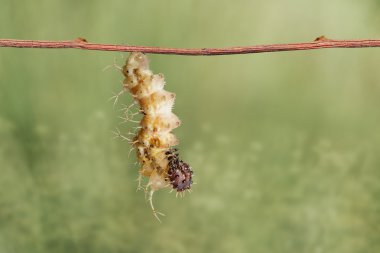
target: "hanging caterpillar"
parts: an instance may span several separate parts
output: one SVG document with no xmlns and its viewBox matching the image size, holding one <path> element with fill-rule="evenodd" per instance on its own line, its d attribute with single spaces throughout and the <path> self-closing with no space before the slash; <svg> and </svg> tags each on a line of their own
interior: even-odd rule
<svg viewBox="0 0 380 253">
<path fill-rule="evenodd" d="M 148 57 L 145 54 L 132 52 L 121 70 L 125 78 L 123 82 L 124 88 L 130 92 L 135 100 L 140 105 L 140 110 L 143 116 L 140 122 L 140 130 L 134 138 L 132 142 L 133 147 L 137 149 L 137 159 L 141 166 L 139 172 L 139 186 L 142 177 L 148 177 L 149 181 L 146 187 L 147 191 L 149 187 L 149 200 L 154 215 L 159 220 L 157 214 L 161 214 L 155 210 L 152 202 L 153 194 L 157 190 L 171 186 L 176 191 L 181 193 L 186 190 L 190 190 L 192 182 L 192 169 L 187 163 L 180 160 L 177 150 L 172 147 L 178 145 L 179 141 L 171 131 L 180 126 L 181 122 L 178 118 L 172 111 L 175 99 L 175 94 L 164 90 L 165 81 L 163 74 L 153 74 L 149 67 Z"/>
</svg>

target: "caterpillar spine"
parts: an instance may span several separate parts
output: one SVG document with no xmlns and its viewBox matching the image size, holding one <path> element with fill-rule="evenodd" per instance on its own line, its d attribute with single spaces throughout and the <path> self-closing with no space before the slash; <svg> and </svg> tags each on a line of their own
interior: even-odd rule
<svg viewBox="0 0 380 253">
<path fill-rule="evenodd" d="M 121 70 L 125 78 L 123 82 L 124 88 L 130 92 L 135 100 L 139 105 L 143 116 L 140 122 L 141 128 L 133 140 L 132 144 L 137 151 L 137 158 L 141 166 L 139 172 L 139 182 L 143 176 L 150 178 L 146 188 L 149 193 L 149 201 L 154 215 L 159 220 L 157 214 L 162 214 L 155 210 L 152 202 L 153 194 L 157 190 L 171 186 L 176 191 L 181 193 L 186 190 L 190 190 L 192 182 L 192 169 L 187 163 L 179 159 L 178 150 L 172 147 L 178 145 L 179 141 L 171 131 L 180 126 L 181 122 L 177 116 L 172 111 L 175 100 L 175 94 L 164 90 L 165 82 L 163 74 L 153 74 L 149 67 L 149 61 L 145 54 L 137 52 L 132 52 Z"/>
</svg>

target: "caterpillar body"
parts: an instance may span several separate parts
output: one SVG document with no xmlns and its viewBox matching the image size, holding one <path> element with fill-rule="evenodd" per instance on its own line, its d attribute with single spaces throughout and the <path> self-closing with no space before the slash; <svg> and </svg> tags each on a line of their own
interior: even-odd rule
<svg viewBox="0 0 380 253">
<path fill-rule="evenodd" d="M 182 192 L 191 188 L 193 171 L 190 166 L 179 158 L 178 150 L 174 148 L 179 142 L 175 135 L 171 131 L 180 126 L 181 122 L 177 116 L 172 111 L 175 99 L 175 94 L 164 90 L 165 82 L 163 74 L 153 74 L 149 67 L 149 61 L 145 54 L 137 52 L 132 52 L 121 70 L 125 78 L 123 82 L 124 88 L 129 91 L 140 107 L 140 110 L 143 116 L 140 122 L 140 129 L 133 140 L 132 145 L 137 151 L 137 159 L 141 166 L 139 172 L 139 186 L 142 177 L 148 177 L 149 181 L 146 187 L 149 192 L 149 200 L 154 215 L 159 219 L 153 205 L 152 201 L 153 193 L 158 190 L 167 187 L 171 187 L 178 192 Z"/>
</svg>

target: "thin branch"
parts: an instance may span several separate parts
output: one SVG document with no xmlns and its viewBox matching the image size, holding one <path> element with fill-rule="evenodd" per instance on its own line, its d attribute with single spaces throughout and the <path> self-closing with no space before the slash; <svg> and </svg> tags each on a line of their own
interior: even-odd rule
<svg viewBox="0 0 380 253">
<path fill-rule="evenodd" d="M 100 44 L 87 42 L 85 39 L 79 38 L 72 41 L 53 41 L 31 40 L 0 39 L 0 47 L 31 48 L 72 48 L 86 50 L 111 51 L 130 52 L 141 52 L 153 54 L 163 54 L 184 55 L 203 56 L 220 55 L 243 54 L 248 54 L 270 52 L 288 51 L 309 50 L 328 48 L 355 48 L 376 47 L 380 47 L 380 40 L 332 40 L 322 36 L 311 42 L 284 44 L 274 44 L 250 46 L 238 47 L 214 48 L 169 48 L 145 46 L 120 45 L 110 44 Z"/>
</svg>

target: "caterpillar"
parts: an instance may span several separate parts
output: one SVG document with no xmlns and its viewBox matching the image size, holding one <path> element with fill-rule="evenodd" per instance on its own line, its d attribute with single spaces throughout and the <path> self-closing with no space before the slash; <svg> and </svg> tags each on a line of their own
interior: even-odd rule
<svg viewBox="0 0 380 253">
<path fill-rule="evenodd" d="M 132 52 L 121 70 L 125 78 L 123 82 L 124 89 L 129 91 L 139 106 L 142 114 L 142 118 L 140 122 L 140 129 L 132 141 L 132 146 L 137 150 L 137 159 L 140 165 L 139 174 L 139 188 L 143 177 L 148 177 L 149 181 L 145 189 L 149 194 L 149 200 L 151 208 L 155 217 L 160 221 L 157 214 L 164 215 L 156 211 L 153 205 L 153 193 L 158 190 L 163 188 L 170 187 L 180 193 L 190 189 L 193 182 L 192 180 L 193 172 L 189 164 L 183 161 L 179 157 L 178 151 L 174 146 L 178 145 L 179 141 L 171 131 L 180 126 L 181 122 L 177 116 L 172 111 L 176 95 L 174 93 L 164 90 L 165 82 L 163 74 L 153 74 L 149 67 L 149 61 L 145 54 L 138 52 Z"/>
</svg>

